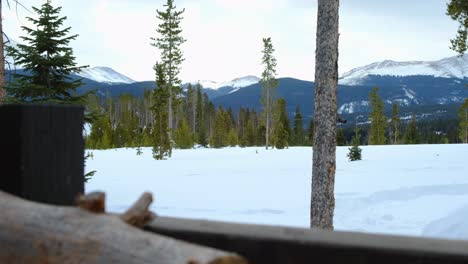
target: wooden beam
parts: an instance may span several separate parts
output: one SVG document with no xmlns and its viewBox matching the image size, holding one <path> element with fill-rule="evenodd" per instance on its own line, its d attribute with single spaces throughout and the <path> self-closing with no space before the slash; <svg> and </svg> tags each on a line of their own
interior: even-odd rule
<svg viewBox="0 0 468 264">
<path fill-rule="evenodd" d="M 348 264 L 363 263 L 468 263 L 468 241 L 460 241 L 439 240 L 422 238 L 365 234 L 361 233 L 339 232 L 294 228 L 269 226 L 236 224 L 199 220 L 194 220 L 158 217 L 145 227 L 149 231 L 194 243 L 224 250 L 236 252 L 246 257 L 251 263 L 260 264 L 289 263 L 300 264 L 312 263 L 319 259 L 321 263 L 344 263 Z"/>
</svg>

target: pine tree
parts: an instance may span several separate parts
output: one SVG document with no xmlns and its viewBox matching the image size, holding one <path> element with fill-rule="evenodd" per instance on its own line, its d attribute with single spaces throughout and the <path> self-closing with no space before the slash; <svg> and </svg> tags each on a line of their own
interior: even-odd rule
<svg viewBox="0 0 468 264">
<path fill-rule="evenodd" d="M 468 99 L 467 97 L 462 105 L 459 110 L 459 137 L 462 143 L 468 143 Z"/>
<path fill-rule="evenodd" d="M 228 142 L 229 146 L 234 147 L 238 145 L 239 144 L 238 141 L 238 136 L 236 130 L 233 128 L 232 127 L 229 131 L 228 138 Z"/>
<path fill-rule="evenodd" d="M 203 117 L 203 99 L 200 84 L 197 84 L 196 89 L 196 129 L 195 129 L 197 134 L 196 137 L 197 138 L 196 142 L 201 145 L 203 145 L 202 142 L 206 142 L 206 136 L 205 127 Z"/>
<path fill-rule="evenodd" d="M 293 129 L 291 141 L 291 145 L 297 146 L 301 146 L 304 144 L 304 140 L 305 138 L 304 133 L 303 120 L 299 105 L 297 103 L 294 119 Z"/>
<path fill-rule="evenodd" d="M 459 22 L 459 27 L 456 38 L 451 40 L 451 49 L 457 52 L 461 55 L 467 51 L 468 45 L 467 47 L 468 27 L 468 4 L 466 0 L 450 0 L 447 6 L 447 14 L 455 21 Z"/>
<path fill-rule="evenodd" d="M 390 130 L 391 128 L 390 134 L 391 140 L 393 144 L 398 144 L 401 132 L 400 133 L 401 127 L 401 120 L 399 116 L 398 104 L 397 103 L 393 103 L 392 108 L 392 112 L 391 125 Z"/>
<path fill-rule="evenodd" d="M 89 142 L 89 147 L 96 149 L 107 149 L 112 148 L 112 135 L 113 133 L 109 118 L 107 115 L 101 115 L 94 121 L 91 130 L 89 137 L 88 136 Z"/>
<path fill-rule="evenodd" d="M 74 80 L 69 76 L 74 73 L 78 73 L 87 66 L 77 66 L 72 48 L 69 46 L 69 42 L 76 39 L 78 35 L 69 35 L 70 27 L 62 28 L 66 17 L 60 17 L 61 7 L 54 8 L 49 0 L 44 3 L 40 8 L 32 7 L 33 11 L 38 15 L 37 19 L 26 17 L 35 27 L 33 29 L 22 25 L 22 30 L 26 32 L 27 36 L 20 37 L 26 44 L 18 44 L 18 49 L 11 46 L 7 47 L 7 52 L 14 60 L 16 64 L 21 66 L 28 74 L 24 75 L 18 74 L 14 74 L 15 80 L 8 89 L 8 93 L 13 97 L 15 101 L 24 102 L 55 103 L 71 103 L 84 104 L 88 95 L 76 96 L 76 89 L 82 84 L 81 80 Z"/>
<path fill-rule="evenodd" d="M 345 146 L 346 144 L 346 139 L 343 128 L 339 128 L 341 129 L 338 129 L 337 134 L 337 146 Z"/>
<path fill-rule="evenodd" d="M 369 139 L 369 145 L 384 145 L 386 140 L 385 136 L 386 118 L 383 113 L 384 107 L 383 100 L 379 97 L 378 92 L 378 87 L 375 87 L 370 94 L 370 98 L 371 112 L 370 116 L 371 120 L 371 123 Z"/>
<path fill-rule="evenodd" d="M 289 143 L 290 128 L 289 121 L 286 110 L 286 103 L 285 99 L 281 98 L 279 99 L 278 99 L 276 104 L 277 118 L 276 117 L 274 128 L 275 126 L 274 135 L 274 144 L 277 149 L 283 149 L 288 147 Z"/>
<path fill-rule="evenodd" d="M 407 127 L 405 132 L 404 139 L 404 143 L 407 144 L 418 144 L 419 142 L 419 133 L 417 128 L 416 119 L 415 115 L 413 115 L 411 121 Z"/>
<path fill-rule="evenodd" d="M 264 66 L 264 70 L 262 73 L 262 77 L 261 81 L 262 87 L 262 91 L 261 102 L 263 106 L 263 117 L 265 121 L 266 134 L 265 135 L 266 142 L 265 145 L 266 149 L 268 149 L 270 142 L 270 135 L 272 131 L 272 123 L 274 104 L 274 89 L 278 86 L 278 82 L 275 77 L 276 73 L 276 69 L 277 63 L 275 57 L 273 56 L 274 50 L 271 38 L 263 38 L 263 52 L 262 63 Z"/>
<path fill-rule="evenodd" d="M 241 139 L 240 145 L 243 147 L 245 147 L 254 146 L 256 143 L 256 137 L 255 128 L 253 122 L 253 120 L 249 118 L 246 124 L 246 126 L 244 130 L 244 133 Z"/>
<path fill-rule="evenodd" d="M 192 88 L 194 87 L 189 83 L 187 87 L 186 108 L 186 117 L 190 126 L 192 130 L 192 134 L 195 135 L 196 131 L 196 106 L 197 100 L 196 95 L 196 90 Z"/>
<path fill-rule="evenodd" d="M 349 148 L 349 152 L 347 155 L 350 161 L 362 160 L 362 149 L 359 147 L 360 143 L 360 133 L 358 128 L 356 127 L 355 131 L 355 135 L 353 137 L 352 142 L 352 146 L 353 147 Z"/>
<path fill-rule="evenodd" d="M 225 147 L 229 144 L 228 139 L 229 127 L 227 119 L 227 116 L 222 108 L 223 107 L 219 107 L 216 113 L 215 121 L 214 126 L 214 130 L 213 135 L 210 142 L 210 145 L 215 148 L 220 148 Z"/>
<path fill-rule="evenodd" d="M 174 0 L 168 0 L 164 6 L 166 11 L 161 11 L 157 10 L 157 18 L 161 21 L 156 30 L 159 35 L 157 38 L 151 38 L 152 42 L 151 45 L 159 49 L 161 61 L 164 67 L 169 96 L 167 108 L 168 117 L 169 136 L 171 140 L 171 135 L 173 127 L 174 117 L 173 112 L 176 105 L 174 104 L 180 93 L 180 86 L 181 81 L 178 77 L 181 65 L 184 60 L 182 51 L 180 47 L 186 40 L 181 35 L 182 31 L 180 24 L 185 8 L 181 11 L 176 11 L 176 7 L 174 4 Z"/>
<path fill-rule="evenodd" d="M 137 148 L 137 150 L 136 154 L 139 156 L 143 154 L 142 149 L 139 145 Z"/>
<path fill-rule="evenodd" d="M 190 128 L 184 118 L 180 122 L 178 127 L 175 132 L 174 136 L 174 140 L 176 144 L 177 147 L 181 149 L 189 149 L 193 148 L 193 137 L 191 132 L 191 128 Z"/>
<path fill-rule="evenodd" d="M 153 101 L 152 110 L 154 114 L 153 139 L 153 157 L 158 160 L 163 159 L 167 157 L 171 157 L 172 151 L 172 146 L 169 135 L 168 119 L 167 117 L 168 115 L 167 108 L 169 97 L 168 85 L 166 81 L 163 65 L 156 63 L 154 68 L 156 73 L 156 87 L 153 91 Z"/>
</svg>

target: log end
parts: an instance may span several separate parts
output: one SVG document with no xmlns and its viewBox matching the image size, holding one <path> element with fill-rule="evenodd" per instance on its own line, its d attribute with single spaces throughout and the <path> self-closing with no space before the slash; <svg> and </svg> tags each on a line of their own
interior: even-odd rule
<svg viewBox="0 0 468 264">
<path fill-rule="evenodd" d="M 76 199 L 76 203 L 78 207 L 87 211 L 94 213 L 105 213 L 105 193 L 103 192 L 92 192 L 85 195 L 79 195 Z"/>
</svg>

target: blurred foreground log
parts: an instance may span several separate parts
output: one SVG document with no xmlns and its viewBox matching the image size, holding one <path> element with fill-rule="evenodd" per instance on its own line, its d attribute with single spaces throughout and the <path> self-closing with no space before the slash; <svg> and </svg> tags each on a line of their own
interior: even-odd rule
<svg viewBox="0 0 468 264">
<path fill-rule="evenodd" d="M 171 263 L 214 264 L 212 263 L 242 264 L 247 262 L 234 254 L 192 244 L 156 234 L 146 232 L 127 224 L 118 216 L 106 214 L 96 214 L 78 208 L 47 205 L 24 200 L 0 191 L 0 263 L 156 263 L 160 264 Z M 140 200 L 147 201 L 148 195 L 143 195 Z"/>
</svg>

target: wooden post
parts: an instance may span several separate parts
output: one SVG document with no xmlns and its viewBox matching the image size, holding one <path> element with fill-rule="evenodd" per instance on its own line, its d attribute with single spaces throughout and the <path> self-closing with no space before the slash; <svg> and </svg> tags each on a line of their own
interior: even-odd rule
<svg viewBox="0 0 468 264">
<path fill-rule="evenodd" d="M 1 126 L 0 133 L 0 150 L 2 154 L 0 177 L 0 189 L 21 197 L 39 202 L 60 205 L 73 205 L 77 195 L 84 192 L 84 142 L 82 133 L 83 125 L 83 107 L 64 105 L 34 105 L 30 104 L 20 105 L 0 105 L 0 122 Z"/>
</svg>

